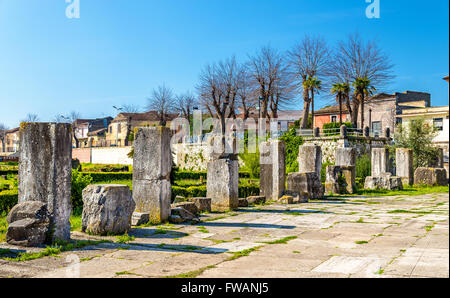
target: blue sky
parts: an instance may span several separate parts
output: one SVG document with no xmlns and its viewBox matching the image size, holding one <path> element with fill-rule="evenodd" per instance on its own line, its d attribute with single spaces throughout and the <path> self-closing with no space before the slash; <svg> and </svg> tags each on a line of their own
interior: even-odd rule
<svg viewBox="0 0 450 298">
<path fill-rule="evenodd" d="M 368 39 L 376 39 L 394 63 L 396 79 L 381 92 L 421 91 L 431 93 L 433 105 L 448 105 L 448 83 L 441 79 L 449 73 L 449 2 L 445 0 L 381 0 L 381 19 L 366 19 L 365 11 L 368 4 L 363 0 L 328 0 L 314 1 L 292 0 L 189 0 L 80 0 L 80 19 L 67 19 L 65 11 L 68 4 L 63 0 L 0 0 L 0 122 L 14 128 L 29 113 L 37 113 L 42 121 L 54 120 L 54 115 L 76 111 L 86 118 L 116 115 L 113 105 L 132 104 L 144 106 L 152 89 L 163 82 L 178 92 L 194 90 L 200 70 L 205 64 L 235 55 L 242 60 L 260 47 L 268 44 L 282 51 L 287 50 L 306 34 L 321 34 L 331 45 L 355 32 Z M 300 101 L 291 108 L 300 108 Z M 328 103 L 324 98 L 321 105 Z"/>
</svg>

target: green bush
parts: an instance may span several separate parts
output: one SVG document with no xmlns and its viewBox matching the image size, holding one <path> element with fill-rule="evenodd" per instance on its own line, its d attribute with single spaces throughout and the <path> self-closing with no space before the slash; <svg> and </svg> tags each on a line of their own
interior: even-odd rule
<svg viewBox="0 0 450 298">
<path fill-rule="evenodd" d="M 18 170 L 0 170 L 0 176 L 12 176 L 10 175 L 14 176 L 18 175 Z"/>
<path fill-rule="evenodd" d="M 83 206 L 82 196 L 82 192 L 88 185 L 92 184 L 93 180 L 93 179 L 90 175 L 85 173 L 81 173 L 76 170 L 72 170 L 71 189 L 71 197 L 73 212 L 75 214 L 80 214 L 82 210 Z"/>
<path fill-rule="evenodd" d="M 330 122 L 332 123 L 327 123 L 323 125 L 323 129 L 325 136 L 335 136 L 340 135 L 340 122 Z M 343 126 L 344 125 L 348 128 L 353 128 L 353 126 L 351 122 L 343 122 Z M 326 131 L 327 130 L 334 130 L 332 131 Z"/>
<path fill-rule="evenodd" d="M 242 160 L 244 164 L 243 169 L 244 169 L 247 174 L 248 172 L 251 179 L 259 178 L 260 174 L 260 155 L 258 150 L 256 153 L 247 153 L 239 154 L 239 156 Z"/>
<path fill-rule="evenodd" d="M 360 181 L 359 185 L 364 184 L 366 177 L 371 176 L 371 161 L 369 155 L 362 155 L 356 159 L 356 179 Z"/>
<path fill-rule="evenodd" d="M 299 148 L 303 143 L 303 139 L 301 136 L 297 136 L 297 129 L 300 127 L 294 127 L 292 128 L 281 137 L 279 139 L 285 142 L 286 146 L 286 173 L 298 172 L 299 168 L 298 162 L 297 157 L 298 159 Z"/>
<path fill-rule="evenodd" d="M 80 172 L 80 174 L 85 176 L 89 176 L 92 178 L 92 182 L 97 183 L 105 182 L 109 182 L 119 180 L 132 180 L 132 173 L 130 172 L 123 172 L 119 173 L 111 172 L 113 173 L 93 172 Z"/>
<path fill-rule="evenodd" d="M 0 214 L 4 213 L 8 213 L 10 209 L 16 205 L 18 201 L 18 191 L 16 190 L 9 190 L 1 192 L 0 193 Z"/>
</svg>

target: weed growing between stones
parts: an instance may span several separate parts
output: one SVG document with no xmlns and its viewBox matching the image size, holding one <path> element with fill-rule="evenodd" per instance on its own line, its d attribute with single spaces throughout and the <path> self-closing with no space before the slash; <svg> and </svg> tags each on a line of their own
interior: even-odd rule
<svg viewBox="0 0 450 298">
<path fill-rule="evenodd" d="M 291 236 L 287 237 L 277 240 L 269 242 L 260 242 L 263 243 L 272 245 L 277 244 L 286 244 L 290 241 L 299 238 L 296 236 Z"/>
</svg>

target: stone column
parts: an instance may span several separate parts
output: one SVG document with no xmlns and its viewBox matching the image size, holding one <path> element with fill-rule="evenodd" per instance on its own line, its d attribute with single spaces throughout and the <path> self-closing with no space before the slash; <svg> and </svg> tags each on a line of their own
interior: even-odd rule
<svg viewBox="0 0 450 298">
<path fill-rule="evenodd" d="M 70 124 L 43 123 L 22 123 L 20 131 L 19 172 L 18 199 L 19 203 L 31 201 L 38 201 L 47 204 L 47 208 L 50 214 L 50 236 L 46 239 L 49 241 L 61 240 L 66 241 L 70 239 L 71 190 L 72 148 L 72 128 Z"/>
<path fill-rule="evenodd" d="M 138 129 L 135 140 L 134 145 L 133 180 L 133 198 L 136 204 L 136 212 L 143 213 L 149 213 L 149 221 L 154 224 L 162 223 L 168 220 L 171 212 L 171 188 L 170 177 L 172 166 L 172 160 L 170 142 L 171 137 L 169 128 L 163 127 L 149 127 Z"/>
<path fill-rule="evenodd" d="M 238 187 L 239 179 L 239 165 L 237 160 L 226 158 L 228 159 L 218 159 L 208 162 L 207 173 L 207 197 L 211 198 L 211 207 L 212 211 L 224 212 L 235 209 L 239 207 Z"/>
<path fill-rule="evenodd" d="M 345 178 L 347 186 L 347 192 L 351 194 L 355 192 L 356 186 L 356 148 L 336 148 L 336 166 L 340 167 L 343 175 Z"/>
<path fill-rule="evenodd" d="M 401 178 L 404 185 L 413 185 L 414 183 L 413 157 L 413 152 L 411 149 L 397 148 L 396 151 L 396 175 Z"/>
<path fill-rule="evenodd" d="M 372 162 L 372 177 L 380 177 L 381 175 L 382 174 L 390 172 L 389 154 L 389 150 L 386 148 L 373 148 L 372 151 L 371 164 Z"/>
<path fill-rule="evenodd" d="M 260 195 L 265 197 L 269 200 L 278 200 L 283 194 L 285 190 L 286 177 L 285 158 L 285 142 L 278 140 L 268 140 L 270 141 L 261 143 L 260 148 Z"/>
<path fill-rule="evenodd" d="M 321 147 L 314 144 L 307 144 L 299 147 L 299 153 L 298 159 L 299 167 L 299 173 L 308 173 L 315 172 L 319 178 L 321 177 L 322 157 L 322 152 Z"/>
</svg>

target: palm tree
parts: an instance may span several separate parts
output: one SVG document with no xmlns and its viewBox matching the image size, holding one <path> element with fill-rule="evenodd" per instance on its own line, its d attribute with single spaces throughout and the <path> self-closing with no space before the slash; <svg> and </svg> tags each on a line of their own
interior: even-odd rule
<svg viewBox="0 0 450 298">
<path fill-rule="evenodd" d="M 322 82 L 315 77 L 311 77 L 307 79 L 304 86 L 306 86 L 311 94 L 311 107 L 312 125 L 313 130 L 314 128 L 315 123 L 314 114 L 314 97 L 315 93 L 319 93 L 319 92 L 322 88 Z"/>
<path fill-rule="evenodd" d="M 336 94 L 336 99 L 339 104 L 340 124 L 341 127 L 343 123 L 342 119 L 343 117 L 343 113 L 342 104 L 343 100 L 348 94 L 350 90 L 350 88 L 349 84 L 345 83 L 336 83 L 334 84 L 333 85 L 331 91 L 332 94 Z"/>
<path fill-rule="evenodd" d="M 366 77 L 362 77 L 364 78 L 357 78 L 352 84 L 355 90 L 355 94 L 357 99 L 359 100 L 361 107 L 361 129 L 364 129 L 364 103 L 366 96 L 369 96 L 373 94 L 373 92 L 377 89 L 371 85 L 371 81 Z"/>
</svg>

